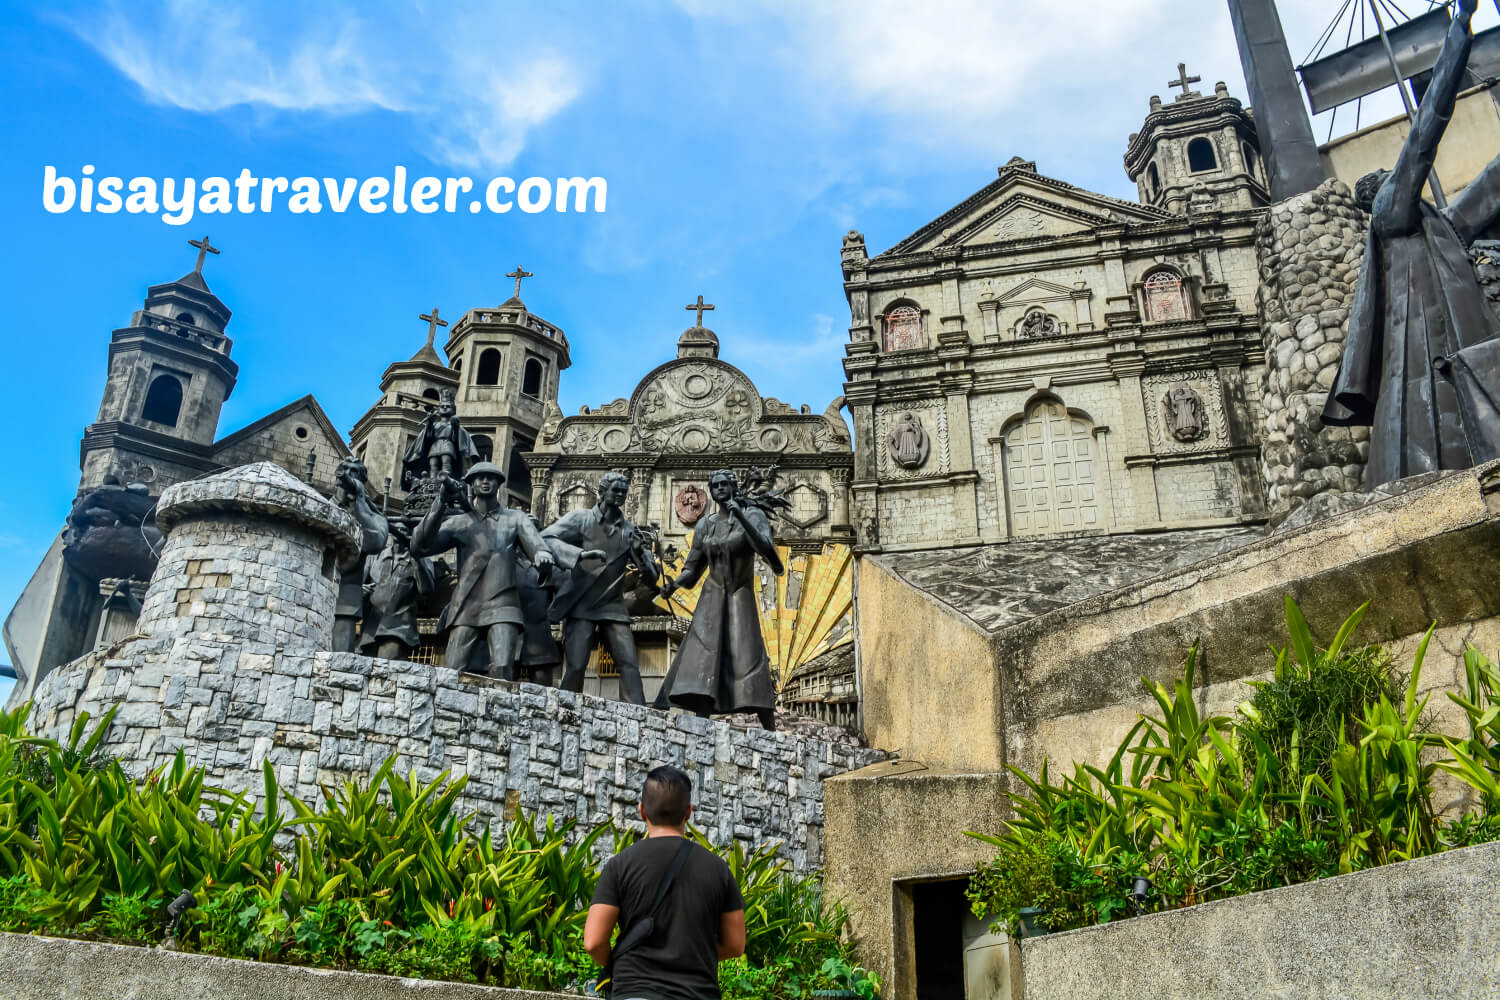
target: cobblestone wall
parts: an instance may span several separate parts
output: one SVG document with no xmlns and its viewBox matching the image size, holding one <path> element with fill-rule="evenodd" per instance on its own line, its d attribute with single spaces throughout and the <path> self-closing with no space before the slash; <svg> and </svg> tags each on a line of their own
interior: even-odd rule
<svg viewBox="0 0 1500 1000">
<path fill-rule="evenodd" d="M 1320 415 L 1339 365 L 1355 286 L 1363 256 L 1367 221 L 1345 184 L 1332 178 L 1314 190 L 1273 206 L 1256 230 L 1261 279 L 1259 298 L 1267 368 L 1262 398 L 1265 421 L 1262 460 L 1271 522 L 1278 522 L 1308 498 L 1323 492 L 1358 491 L 1368 450 L 1369 428 L 1324 427 Z"/>
<path fill-rule="evenodd" d="M 213 784 L 258 793 L 263 762 L 270 762 L 281 785 L 310 804 L 321 801 L 318 785 L 366 776 L 392 755 L 399 775 L 413 770 L 424 782 L 444 771 L 469 778 L 461 805 L 500 821 L 519 808 L 594 825 L 609 819 L 639 824 L 636 808 L 646 771 L 666 762 L 685 768 L 694 780 L 695 821 L 715 842 L 780 840 L 793 867 L 806 872 L 823 866 L 823 779 L 885 758 L 883 753 L 787 734 L 735 728 L 727 724 L 541 687 L 462 676 L 455 670 L 340 653 L 284 653 L 270 643 L 213 641 L 183 636 L 134 640 L 110 656 L 91 656 L 55 671 L 38 685 L 32 723 L 36 732 L 64 739 L 79 711 L 95 716 L 120 705 L 104 747 L 137 776 L 169 762 L 180 748 L 190 764 L 207 767 Z"/>
</svg>

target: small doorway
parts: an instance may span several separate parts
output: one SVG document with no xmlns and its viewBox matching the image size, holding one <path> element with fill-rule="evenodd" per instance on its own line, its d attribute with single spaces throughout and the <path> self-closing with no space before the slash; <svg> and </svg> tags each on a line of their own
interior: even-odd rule
<svg viewBox="0 0 1500 1000">
<path fill-rule="evenodd" d="M 911 885 L 914 960 L 917 1000 L 965 1000 L 965 918 L 970 906 L 964 894 L 967 878 L 915 883 Z"/>
</svg>

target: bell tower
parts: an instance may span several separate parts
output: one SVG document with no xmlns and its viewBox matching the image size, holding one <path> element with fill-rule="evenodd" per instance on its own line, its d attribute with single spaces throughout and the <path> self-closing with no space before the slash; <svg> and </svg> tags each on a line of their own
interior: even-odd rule
<svg viewBox="0 0 1500 1000">
<path fill-rule="evenodd" d="M 134 313 L 128 326 L 112 331 L 107 379 L 97 420 L 85 429 L 80 455 L 82 491 L 94 488 L 112 474 L 125 481 L 145 483 L 153 495 L 170 483 L 198 476 L 217 467 L 210 456 L 222 406 L 234 388 L 239 368 L 230 358 L 232 342 L 224 333 L 232 313 L 204 281 L 203 266 L 207 255 L 222 252 L 205 238 L 188 242 L 199 251 L 194 269 L 177 280 L 149 287 L 143 307 Z"/>
<path fill-rule="evenodd" d="M 1253 115 L 1231 96 L 1225 83 L 1217 82 L 1211 97 L 1191 88 L 1201 77 L 1188 75 L 1185 64 L 1178 63 L 1178 77 L 1168 84 L 1181 89 L 1169 105 L 1154 95 L 1141 132 L 1131 135 L 1123 162 L 1128 176 L 1137 184 L 1141 203 L 1182 215 L 1200 211 L 1230 211 L 1254 208 L 1269 203 L 1267 181 Z"/>
</svg>

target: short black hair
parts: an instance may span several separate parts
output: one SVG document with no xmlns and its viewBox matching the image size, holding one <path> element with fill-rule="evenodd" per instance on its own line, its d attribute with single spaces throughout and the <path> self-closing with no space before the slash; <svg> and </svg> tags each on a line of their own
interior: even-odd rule
<svg viewBox="0 0 1500 1000">
<path fill-rule="evenodd" d="M 648 773 L 642 795 L 642 806 L 648 822 L 655 826 L 679 826 L 683 824 L 690 808 L 692 791 L 691 780 L 684 771 L 669 765 L 663 765 L 655 768 Z"/>
</svg>

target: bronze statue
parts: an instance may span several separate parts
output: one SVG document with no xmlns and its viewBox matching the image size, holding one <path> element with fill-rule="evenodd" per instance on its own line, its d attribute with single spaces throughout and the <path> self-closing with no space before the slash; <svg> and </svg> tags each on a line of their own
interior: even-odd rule
<svg viewBox="0 0 1500 1000">
<path fill-rule="evenodd" d="M 563 662 L 561 651 L 552 631 L 549 613 L 552 595 L 533 563 L 522 554 L 519 559 L 518 585 L 525 624 L 519 671 L 522 679 L 547 687 L 553 686 L 555 668 Z M 529 515 L 532 525 L 540 531 L 539 517 Z"/>
<path fill-rule="evenodd" d="M 637 704 L 645 704 L 636 646 L 630 629 L 631 617 L 624 599 L 625 581 L 632 567 L 654 586 L 662 574 L 645 536 L 620 510 L 629 492 L 629 478 L 618 472 L 608 472 L 601 478 L 596 506 L 569 512 L 541 532 L 569 574 L 561 584 L 551 610 L 551 620 L 563 622 L 563 641 L 566 666 L 561 688 L 580 692 L 595 635 L 599 634 L 619 670 L 621 699 Z"/>
<path fill-rule="evenodd" d="M 775 729 L 775 690 L 761 629 L 754 568 L 755 556 L 760 555 L 778 575 L 783 571 L 766 505 L 739 491 L 738 478 L 731 470 L 719 470 L 709 477 L 708 490 L 720 509 L 699 522 L 681 573 L 662 587 L 662 597 L 669 598 L 676 589 L 692 587 L 708 572 L 687 634 L 675 658 L 667 683 L 669 703 L 700 714 L 755 712 L 766 730 Z"/>
<path fill-rule="evenodd" d="M 332 650 L 338 652 L 356 651 L 357 646 L 357 623 L 365 615 L 365 567 L 367 558 L 379 554 L 386 544 L 389 527 L 387 519 L 374 509 L 367 496 L 367 471 L 363 461 L 347 456 L 340 461 L 335 471 L 334 503 L 351 513 L 360 526 L 360 549 L 339 564 L 340 582 L 336 606 Z"/>
<path fill-rule="evenodd" d="M 451 388 L 443 388 L 438 405 L 426 416 L 403 456 L 403 473 L 408 483 L 424 478 L 436 479 L 442 475 L 458 478 L 463 476 L 468 465 L 481 457 L 470 436 L 461 426 L 456 411 L 454 392 Z"/>
<path fill-rule="evenodd" d="M 1371 215 L 1365 255 L 1351 311 L 1341 365 L 1322 415 L 1326 425 L 1372 427 L 1364 484 L 1367 490 L 1401 478 L 1439 469 L 1465 468 L 1500 456 L 1500 325 L 1489 309 L 1466 248 L 1500 217 L 1500 156 L 1493 161 L 1440 213 L 1420 197 L 1462 84 L 1472 42 L 1470 22 L 1478 0 L 1461 0 L 1410 132 L 1393 169 L 1365 176 L 1356 183 L 1355 198 Z"/>
<path fill-rule="evenodd" d="M 513 681 L 515 664 L 520 653 L 525 622 L 518 585 L 519 554 L 523 553 L 543 576 L 551 572 L 553 557 L 526 513 L 505 507 L 497 494 L 505 476 L 493 463 L 481 462 L 470 469 L 466 477 L 472 492 L 472 501 L 463 497 L 462 488 L 449 477 L 439 476 L 439 488 L 428 511 L 412 533 L 410 551 L 415 557 L 430 556 L 452 549 L 457 550 L 458 568 L 452 596 L 438 623 L 448 634 L 445 665 L 463 670 L 482 641 L 489 647 L 489 676 Z M 450 515 L 448 508 L 450 498 L 465 509 Z"/>
<path fill-rule="evenodd" d="M 420 602 L 435 589 L 434 569 L 430 560 L 413 556 L 409 551 L 410 538 L 400 526 L 393 523 L 386 546 L 380 554 L 367 560 L 365 585 L 366 605 L 362 623 L 360 643 L 362 653 L 386 659 L 406 660 L 421 641 L 417 621 Z"/>
</svg>

